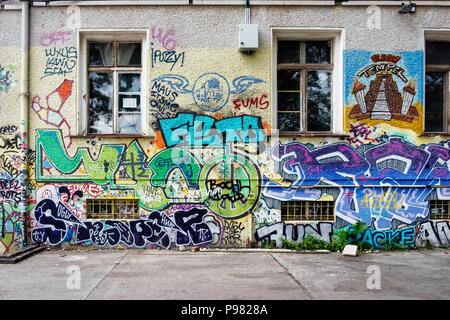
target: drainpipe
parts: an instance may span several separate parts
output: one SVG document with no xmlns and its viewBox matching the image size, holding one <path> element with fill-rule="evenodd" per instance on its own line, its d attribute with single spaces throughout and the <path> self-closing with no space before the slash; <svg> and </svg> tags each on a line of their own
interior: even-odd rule
<svg viewBox="0 0 450 320">
<path fill-rule="evenodd" d="M 29 7 L 30 5 L 28 1 L 22 1 L 22 35 L 21 70 L 21 135 L 22 133 L 21 140 L 22 143 L 21 148 L 21 168 L 20 173 L 21 195 L 21 201 L 19 207 L 21 211 L 23 234 L 23 246 L 27 247 L 27 225 L 28 221 L 27 202 L 28 168 L 28 115 L 29 93 L 28 73 L 29 67 L 28 63 L 29 57 Z"/>
</svg>

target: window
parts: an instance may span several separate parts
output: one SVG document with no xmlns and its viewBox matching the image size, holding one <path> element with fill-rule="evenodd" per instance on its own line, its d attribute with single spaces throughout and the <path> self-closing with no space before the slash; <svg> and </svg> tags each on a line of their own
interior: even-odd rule
<svg viewBox="0 0 450 320">
<path fill-rule="evenodd" d="M 135 219 L 139 218 L 139 199 L 86 199 L 86 207 L 87 219 Z"/>
<path fill-rule="evenodd" d="M 281 217 L 282 221 L 334 221 L 334 201 L 281 201 Z"/>
<path fill-rule="evenodd" d="M 282 132 L 299 132 L 303 131 L 312 132 L 331 132 L 331 82 L 333 65 L 331 62 L 331 40 L 311 41 L 278 40 L 277 67 L 277 95 L 278 117 L 278 129 Z"/>
<path fill-rule="evenodd" d="M 78 135 L 133 135 L 138 136 L 147 134 L 146 117 L 146 84 L 147 73 L 146 68 L 148 40 L 148 30 L 79 30 L 79 36 L 80 42 L 78 70 L 78 104 L 79 112 Z"/>
<path fill-rule="evenodd" d="M 141 60 L 142 53 L 141 43 L 129 42 L 89 42 L 88 76 L 89 80 L 89 133 L 108 134 L 118 133 L 121 134 L 141 134 L 140 118 L 141 104 L 141 73 L 142 69 Z"/>
<path fill-rule="evenodd" d="M 431 200 L 429 201 L 430 213 L 430 220 L 448 220 L 450 219 L 449 208 L 450 201 L 440 200 Z"/>
<path fill-rule="evenodd" d="M 425 86 L 425 132 L 445 133 L 449 131 L 448 128 L 450 123 L 448 115 L 448 92 L 450 69 L 450 42 L 428 41 L 426 43 L 425 57 L 426 61 Z"/>
<path fill-rule="evenodd" d="M 319 28 L 315 29 L 277 27 L 272 29 L 273 57 L 273 85 L 272 89 L 274 105 L 272 117 L 274 125 L 274 133 L 287 136 L 292 135 L 343 135 L 343 116 L 344 110 L 343 105 L 344 81 L 343 66 L 344 30 Z"/>
</svg>

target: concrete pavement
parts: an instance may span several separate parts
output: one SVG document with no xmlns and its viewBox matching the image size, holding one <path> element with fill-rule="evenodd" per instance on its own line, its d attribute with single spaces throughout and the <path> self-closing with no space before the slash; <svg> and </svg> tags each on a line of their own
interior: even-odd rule
<svg viewBox="0 0 450 320">
<path fill-rule="evenodd" d="M 138 300 L 142 299 L 161 300 L 230 300 L 294 300 L 339 299 L 450 299 L 450 252 L 444 249 L 383 252 L 360 255 L 356 257 L 343 257 L 339 253 L 321 254 L 306 254 L 265 251 L 240 250 L 234 251 L 207 251 L 137 250 L 47 250 L 14 265 L 0 265 L 0 300 L 18 299 L 23 300 L 43 299 L 47 300 L 60 299 L 64 300 L 103 299 Z"/>
</svg>

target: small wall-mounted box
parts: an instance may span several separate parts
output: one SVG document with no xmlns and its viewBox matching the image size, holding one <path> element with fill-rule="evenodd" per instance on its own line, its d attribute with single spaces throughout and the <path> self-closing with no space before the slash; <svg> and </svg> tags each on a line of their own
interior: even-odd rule
<svg viewBox="0 0 450 320">
<path fill-rule="evenodd" d="M 239 28 L 238 47 L 239 51 L 253 51 L 257 49 L 258 49 L 258 25 L 256 24 L 239 24 Z"/>
</svg>

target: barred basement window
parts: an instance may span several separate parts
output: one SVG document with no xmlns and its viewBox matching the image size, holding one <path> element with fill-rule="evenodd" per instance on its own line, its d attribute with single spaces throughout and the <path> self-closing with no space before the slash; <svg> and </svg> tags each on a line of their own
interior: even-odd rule
<svg viewBox="0 0 450 320">
<path fill-rule="evenodd" d="M 430 211 L 430 219 L 433 220 L 448 220 L 450 219 L 449 208 L 450 201 L 446 200 L 430 200 L 430 205 L 429 203 Z"/>
<path fill-rule="evenodd" d="M 86 199 L 86 207 L 87 219 L 135 219 L 139 218 L 139 199 Z"/>
<path fill-rule="evenodd" d="M 334 221 L 334 201 L 282 201 L 281 206 L 281 217 L 282 221 Z"/>
</svg>

